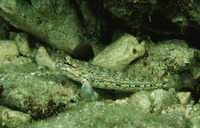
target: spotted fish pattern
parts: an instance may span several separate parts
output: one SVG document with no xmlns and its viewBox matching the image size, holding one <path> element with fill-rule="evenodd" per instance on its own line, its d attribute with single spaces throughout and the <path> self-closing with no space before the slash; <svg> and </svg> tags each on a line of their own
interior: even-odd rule
<svg viewBox="0 0 200 128">
<path fill-rule="evenodd" d="M 66 59 L 65 64 L 65 69 L 64 67 L 65 73 L 69 78 L 81 83 L 83 83 L 83 79 L 91 79 L 92 85 L 94 87 L 104 89 L 118 90 L 127 91 L 132 91 L 147 90 L 151 90 L 159 88 L 167 88 L 164 82 L 152 81 L 135 81 L 135 79 L 131 75 L 120 72 L 114 71 L 107 69 L 94 65 L 91 64 L 91 63 L 75 59 L 73 59 L 69 56 L 68 56 L 64 59 Z"/>
</svg>

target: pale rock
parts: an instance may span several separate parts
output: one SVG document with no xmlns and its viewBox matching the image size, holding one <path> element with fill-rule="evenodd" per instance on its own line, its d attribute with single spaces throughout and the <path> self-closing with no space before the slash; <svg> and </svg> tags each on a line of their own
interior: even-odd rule
<svg viewBox="0 0 200 128">
<path fill-rule="evenodd" d="M 151 97 L 150 93 L 145 91 L 140 91 L 142 92 L 138 92 L 131 96 L 128 102 L 129 102 L 134 109 L 140 112 L 145 113 L 150 113 L 152 110 L 153 105 L 152 107 L 153 99 Z"/>
<path fill-rule="evenodd" d="M 138 43 L 138 41 L 134 36 L 127 34 L 125 34 L 117 40 L 112 43 L 112 44 L 108 46 L 93 59 L 92 64 L 100 66 L 106 68 L 116 70 L 121 70 L 134 60 L 144 55 L 145 51 L 144 45 Z"/>
<path fill-rule="evenodd" d="M 52 70 L 55 69 L 55 65 L 56 65 L 54 61 L 52 60 L 44 47 L 40 47 L 37 54 L 36 53 L 35 59 L 38 65 L 44 68 L 45 67 L 46 67 Z"/>
<path fill-rule="evenodd" d="M 179 92 L 178 91 L 177 96 L 181 104 L 188 104 L 190 100 L 191 101 L 192 100 L 191 97 L 192 99 L 191 92 Z"/>
<path fill-rule="evenodd" d="M 3 40 L 1 41 L 0 42 L 0 59 L 10 59 L 16 57 L 20 56 L 19 55 L 18 47 L 17 46 L 15 41 Z"/>
<path fill-rule="evenodd" d="M 164 110 L 168 108 L 168 107 L 173 105 L 174 104 L 178 103 L 178 101 L 176 97 L 176 93 L 174 89 L 169 89 L 169 91 L 166 91 L 162 89 L 158 89 L 153 91 L 152 90 L 151 94 L 153 101 L 154 99 L 153 103 L 154 109 L 153 107 L 153 112 L 156 114 L 158 114 L 162 112 L 162 110 Z"/>
</svg>

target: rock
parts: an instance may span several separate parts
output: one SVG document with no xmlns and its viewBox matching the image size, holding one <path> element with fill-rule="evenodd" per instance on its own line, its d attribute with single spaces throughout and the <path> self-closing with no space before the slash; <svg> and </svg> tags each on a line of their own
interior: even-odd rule
<svg viewBox="0 0 200 128">
<path fill-rule="evenodd" d="M 42 118 L 46 117 L 56 112 L 62 111 L 68 109 L 70 109 L 78 103 L 81 99 L 79 95 L 80 91 L 80 87 L 69 81 L 66 76 L 62 72 L 39 68 L 37 64 L 33 63 L 33 61 L 28 61 L 31 59 L 25 60 L 21 57 L 15 59 L 4 65 L 0 65 L 0 99 L 1 105 L 10 107 L 15 108 L 28 114 L 35 119 Z M 26 61 L 26 63 L 22 63 L 22 60 Z"/>
<path fill-rule="evenodd" d="M 172 113 L 162 114 L 161 114 L 156 117 L 160 120 L 160 122 L 161 124 L 167 120 L 170 122 L 166 123 L 169 125 L 170 123 L 170 127 L 179 128 L 177 127 L 183 128 L 188 127 L 191 125 L 187 123 L 187 119 L 185 118 L 183 113 L 175 112 Z M 160 126 L 160 128 L 164 127 L 162 126 Z M 174 120 L 176 121 L 171 121 Z"/>
<path fill-rule="evenodd" d="M 170 89 L 169 91 L 166 91 L 162 89 L 159 89 L 152 91 L 151 94 L 153 101 L 154 99 L 153 104 L 153 112 L 154 114 L 158 114 L 162 112 L 162 110 L 164 110 L 168 107 L 173 105 L 174 104 L 178 103 L 178 101 L 176 97 L 176 94 L 174 89 Z"/>
<path fill-rule="evenodd" d="M 56 63 L 52 60 L 47 52 L 44 47 L 40 47 L 38 50 L 38 52 L 35 57 L 35 60 L 39 66 L 44 67 L 42 68 L 47 68 L 53 70 L 56 68 Z"/>
<path fill-rule="evenodd" d="M 141 91 L 142 92 L 137 92 L 137 93 L 131 96 L 128 102 L 130 103 L 131 107 L 140 112 L 145 113 L 150 113 L 152 110 L 153 105 L 152 107 L 153 99 L 152 100 L 151 96 L 149 92 Z"/>
<path fill-rule="evenodd" d="M 198 103 L 193 105 L 191 104 L 187 105 L 186 108 L 187 108 L 186 112 L 186 116 L 190 121 L 192 125 L 190 126 L 193 128 L 199 128 L 200 124 L 199 126 L 200 122 L 200 104 Z"/>
<path fill-rule="evenodd" d="M 181 104 L 174 104 L 170 106 L 169 106 L 165 109 L 163 109 L 162 114 L 167 114 L 180 113 L 185 117 L 186 117 L 186 112 L 187 110 L 185 105 Z"/>
<path fill-rule="evenodd" d="M 92 36 L 92 34 L 99 33 L 100 29 L 100 22 L 96 22 L 97 17 L 93 17 L 92 12 L 87 12 L 90 10 L 86 3 L 82 2 L 74 2 L 62 0 L 58 2 L 53 3 L 49 0 L 44 0 L 40 1 L 36 0 L 31 0 L 30 3 L 24 0 L 0 0 L 0 16 L 2 17 L 15 27 L 31 34 L 41 40 L 45 43 L 57 49 L 63 50 L 69 54 L 75 56 L 85 56 L 92 52 L 91 51 L 90 43 L 93 39 L 93 41 L 98 42 L 99 34 L 96 34 L 96 36 Z M 92 21 L 92 24 L 85 23 L 81 20 L 79 20 L 80 16 L 82 17 L 82 14 L 87 15 L 83 17 L 84 22 Z M 76 9 L 73 5 L 80 6 L 83 13 L 80 12 L 77 14 L 78 11 Z"/>
<path fill-rule="evenodd" d="M 125 34 L 125 35 L 121 37 L 110 45 L 108 46 L 93 59 L 92 64 L 100 66 L 106 68 L 116 70 L 120 70 L 127 66 L 129 63 L 138 58 L 144 55 L 145 51 L 145 49 L 143 45 L 138 43 L 137 39 L 135 37 L 128 34 Z"/>
<path fill-rule="evenodd" d="M 145 21 L 141 20 L 145 17 L 142 17 L 146 14 L 147 15 L 154 10 L 155 6 L 157 2 L 156 0 L 148 0 L 144 2 L 140 1 L 133 1 L 129 0 L 125 1 L 117 1 L 112 0 L 108 1 L 103 1 L 104 8 L 105 8 L 111 12 L 109 13 L 111 13 L 122 20 L 127 24 L 131 26 L 133 27 L 131 28 L 136 28 L 140 27 L 140 25 Z M 138 8 L 141 11 L 137 11 Z M 148 7 L 147 5 L 148 2 Z"/>
<path fill-rule="evenodd" d="M 194 59 L 194 52 L 195 50 L 189 47 L 185 41 L 181 40 L 173 39 L 175 40 L 168 40 L 155 44 L 151 42 L 150 41 L 145 43 L 146 53 L 146 55 L 130 65 L 127 71 L 130 74 L 136 74 L 136 78 L 140 81 L 152 81 L 158 83 L 164 83 L 163 86 L 171 88 L 181 89 L 182 88 L 191 88 L 195 83 L 194 78 L 190 76 L 196 76 L 195 74 L 191 74 L 188 72 L 192 71 L 191 72 L 199 67 L 197 63 Z"/>
<path fill-rule="evenodd" d="M 26 124 L 30 123 L 31 119 L 31 117 L 27 114 L 17 111 L 12 110 L 6 107 L 0 106 L 0 117 L 1 121 L 0 122 L 1 122 L 0 126 L 3 127 L 16 128 Z"/>
<path fill-rule="evenodd" d="M 181 104 L 188 104 L 191 100 L 192 102 L 192 99 L 191 92 L 179 92 L 178 91 L 177 96 Z"/>
<path fill-rule="evenodd" d="M 5 40 L 4 41 L 0 41 L 0 59 L 10 59 L 16 57 L 20 56 L 19 55 L 18 47 L 17 46 L 15 41 L 11 41 Z"/>
<path fill-rule="evenodd" d="M 15 40 L 16 37 L 18 33 L 16 32 L 9 32 L 9 40 Z"/>
<path fill-rule="evenodd" d="M 187 120 L 187 125 L 188 123 L 191 128 L 199 128 L 200 114 L 200 104 L 197 104 L 199 103 L 193 105 L 193 103 L 191 103 L 186 105 L 184 104 L 175 104 L 162 111 L 162 115 L 166 115 L 166 116 L 168 115 L 172 117 L 170 118 L 175 118 L 171 116 L 173 116 L 173 115 L 177 117 L 174 117 L 178 119 L 177 122 L 181 121 L 182 122 L 184 120 Z M 180 123 L 182 124 L 183 124 L 183 123 Z M 186 124 L 185 125 L 186 127 Z"/>
<path fill-rule="evenodd" d="M 191 64 L 192 59 L 193 61 L 194 55 L 195 50 L 189 47 L 186 41 L 182 40 L 174 39 L 172 40 L 166 40 L 162 42 L 159 43 L 155 48 L 155 50 L 158 52 L 155 54 L 160 55 L 161 55 L 162 59 L 166 61 L 164 62 L 167 63 L 169 67 L 174 68 L 170 70 L 176 70 L 174 71 L 180 70 L 187 69 Z"/>
<path fill-rule="evenodd" d="M 191 128 L 199 128 L 200 124 L 200 119 L 195 119 L 191 121 L 192 124 Z"/>
<path fill-rule="evenodd" d="M 18 46 L 19 50 L 20 53 L 25 56 L 30 56 L 31 48 L 30 50 L 30 45 L 28 39 L 28 35 L 25 33 L 18 33 L 15 38 L 15 40 Z"/>
<path fill-rule="evenodd" d="M 54 116 L 47 119 L 34 122 L 29 125 L 23 126 L 26 128 L 26 127 L 33 128 L 41 128 L 58 127 L 58 126 L 63 128 L 66 127 L 74 127 L 78 128 L 87 127 L 103 127 L 105 128 L 110 127 L 131 128 L 141 127 L 156 128 L 154 127 L 165 128 L 163 127 L 170 128 L 185 127 L 189 127 L 189 124 L 186 123 L 186 121 L 181 114 L 176 114 L 172 115 L 168 114 L 158 115 L 160 116 L 154 116 L 149 113 L 140 113 L 132 108 L 128 105 L 125 104 L 121 105 L 115 103 L 111 101 L 102 101 L 98 102 L 92 102 L 80 105 L 70 111 L 58 114 L 56 117 Z"/>
<path fill-rule="evenodd" d="M 100 44 L 95 43 L 91 43 L 92 49 L 95 57 L 96 56 L 106 47 L 104 45 L 99 43 Z"/>
<path fill-rule="evenodd" d="M 198 1 L 188 1 L 182 2 L 179 0 L 175 0 L 177 1 L 170 0 L 167 2 L 160 2 L 156 0 L 146 0 L 145 2 L 141 1 L 131 1 L 133 0 L 121 1 L 110 0 L 108 1 L 101 1 L 98 3 L 94 3 L 95 9 L 98 8 L 100 4 L 104 5 L 104 8 L 114 15 L 115 16 L 119 18 L 120 20 L 120 24 L 124 23 L 126 26 L 128 25 L 130 29 L 134 31 L 134 32 L 138 30 L 137 34 L 138 33 L 145 32 L 150 35 L 156 40 L 163 37 L 164 36 L 175 38 L 189 39 L 191 43 L 195 44 L 198 48 L 199 32 L 198 32 L 200 25 L 200 19 L 198 14 L 199 12 L 199 6 L 200 2 Z M 103 15 L 107 14 L 103 11 L 98 13 L 102 14 Z M 121 22 L 122 20 L 124 22 L 122 23 Z M 115 18 L 115 22 L 117 22 L 116 20 Z M 111 21 L 112 25 L 113 21 Z M 153 36 L 156 35 L 158 36 Z"/>
</svg>

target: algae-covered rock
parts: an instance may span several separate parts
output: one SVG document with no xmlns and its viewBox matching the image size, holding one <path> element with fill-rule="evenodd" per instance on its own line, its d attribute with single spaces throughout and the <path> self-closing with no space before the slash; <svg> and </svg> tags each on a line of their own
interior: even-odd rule
<svg viewBox="0 0 200 128">
<path fill-rule="evenodd" d="M 51 128 L 56 127 L 58 126 L 62 128 L 69 127 L 74 127 L 78 128 L 87 127 L 96 127 L 111 128 L 109 127 L 131 128 L 144 127 L 153 128 L 157 127 L 159 128 L 168 127 L 172 128 L 183 127 L 187 127 L 190 125 L 187 125 L 186 121 L 183 117 L 182 115 L 175 115 L 165 114 L 157 116 L 156 117 L 148 113 L 144 114 L 144 113 L 141 114 L 137 111 L 132 108 L 131 108 L 126 104 L 122 104 L 120 105 L 110 101 L 103 101 L 99 102 L 95 102 L 79 105 L 81 106 L 76 107 L 70 111 L 65 113 L 61 113 L 54 117 L 52 117 L 48 119 L 36 122 L 34 122 L 30 125 L 25 126 L 25 127 L 34 128 L 41 128 L 39 127 L 47 128 Z"/>
<path fill-rule="evenodd" d="M 145 57 L 141 58 L 131 65 L 128 69 L 128 73 L 135 74 L 139 81 L 150 81 L 158 83 L 160 82 L 166 84 L 163 86 L 179 88 L 188 88 L 194 86 L 195 84 L 194 80 L 190 72 L 193 72 L 194 68 L 197 67 L 197 63 L 193 63 L 194 61 L 194 55 L 195 49 L 189 47 L 186 41 L 175 39 L 173 40 L 167 40 L 156 44 L 148 42 L 145 45 L 147 53 Z"/>
<path fill-rule="evenodd" d="M 199 117 L 200 113 L 200 105 L 199 103 L 195 104 L 191 103 L 186 105 L 180 104 L 175 104 L 169 107 L 161 113 L 164 113 L 170 115 L 183 115 L 183 118 L 182 119 L 188 120 L 187 124 L 190 125 L 187 127 L 193 128 L 197 128 L 199 127 L 200 115 Z"/>
<path fill-rule="evenodd" d="M 88 10 L 90 10 L 87 3 L 79 1 L 69 1 L 61 0 L 53 2 L 49 0 L 44 0 L 40 1 L 36 0 L 32 0 L 29 2 L 25 0 L 0 0 L 0 16 L 2 17 L 15 27 L 29 33 L 33 35 L 47 44 L 58 49 L 66 51 L 69 54 L 76 56 L 86 56 L 91 50 L 90 43 L 93 39 L 93 41 L 98 42 L 100 31 L 101 20 L 98 21 L 98 17 L 94 17 L 93 13 Z M 80 6 L 82 12 L 76 7 Z M 92 23 L 88 24 L 89 21 L 92 21 Z M 92 34 L 97 35 L 93 36 Z"/>
<path fill-rule="evenodd" d="M 78 103 L 80 99 L 79 93 L 81 89 L 73 83 L 68 80 L 64 74 L 60 71 L 52 71 L 45 69 L 39 68 L 33 61 L 29 61 L 29 58 L 25 59 L 25 57 L 20 57 L 8 62 L 2 63 L 0 66 L 0 101 L 2 105 L 12 107 L 10 108 L 15 108 L 30 115 L 35 119 L 40 118 L 46 117 L 56 112 L 62 111 L 70 108 Z"/>
</svg>

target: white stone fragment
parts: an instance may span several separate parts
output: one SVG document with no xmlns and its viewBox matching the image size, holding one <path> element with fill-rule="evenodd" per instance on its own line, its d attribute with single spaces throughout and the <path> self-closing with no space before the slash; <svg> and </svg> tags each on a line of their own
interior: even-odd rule
<svg viewBox="0 0 200 128">
<path fill-rule="evenodd" d="M 125 35 L 121 37 L 110 45 L 108 46 L 93 59 L 92 64 L 101 66 L 102 67 L 111 69 L 116 70 L 120 70 L 127 66 L 129 63 L 138 58 L 144 55 L 145 51 L 145 49 L 143 45 L 138 43 L 138 41 L 135 37 L 128 34 L 125 34 Z"/>
<path fill-rule="evenodd" d="M 52 70 L 55 69 L 55 62 L 52 60 L 44 47 L 40 47 L 37 54 L 36 53 L 35 59 L 38 65 L 44 68 L 45 67 L 46 67 Z"/>
<path fill-rule="evenodd" d="M 4 41 L 0 41 L 0 59 L 8 59 L 16 57 L 20 56 L 19 55 L 19 53 L 18 48 L 15 41 L 2 40 Z"/>
<path fill-rule="evenodd" d="M 192 100 L 191 97 L 192 99 L 191 92 L 179 92 L 178 91 L 177 96 L 181 104 L 188 104 L 190 100 L 191 101 Z"/>
<path fill-rule="evenodd" d="M 166 91 L 162 89 L 158 89 L 151 92 L 152 99 L 154 99 L 153 106 L 154 106 L 153 111 L 156 114 L 158 114 L 162 112 L 162 110 L 167 109 L 168 107 L 173 105 L 174 104 L 178 103 L 178 99 L 177 99 L 175 90 L 173 89 L 168 90 L 170 91 Z"/>
<path fill-rule="evenodd" d="M 150 94 L 149 92 L 141 91 L 142 92 L 138 92 L 134 94 L 134 95 L 130 97 L 129 101 L 132 107 L 136 110 L 143 113 L 150 113 L 152 111 L 152 107 L 153 99 L 152 99 Z"/>
</svg>

